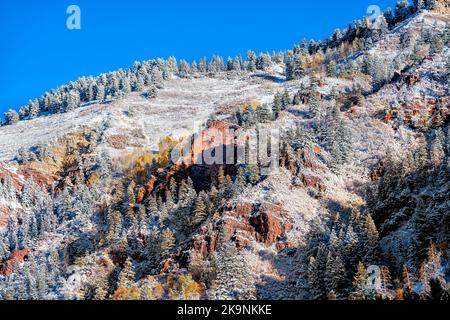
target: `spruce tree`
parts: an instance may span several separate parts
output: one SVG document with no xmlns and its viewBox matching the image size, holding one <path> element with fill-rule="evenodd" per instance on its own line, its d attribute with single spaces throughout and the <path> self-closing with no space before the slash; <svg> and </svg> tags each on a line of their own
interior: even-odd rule
<svg viewBox="0 0 450 320">
<path fill-rule="evenodd" d="M 12 125 L 17 123 L 18 121 L 19 123 L 19 117 L 18 113 L 14 110 L 13 109 L 9 109 L 8 111 L 4 113 L 5 123 L 7 125 Z"/>
<path fill-rule="evenodd" d="M 133 268 L 133 264 L 131 258 L 128 257 L 125 262 L 124 266 L 119 275 L 118 280 L 117 287 L 120 288 L 128 289 L 129 288 L 134 284 L 135 280 L 135 274 Z"/>
<path fill-rule="evenodd" d="M 175 237 L 174 232 L 169 229 L 165 229 L 162 233 L 161 235 L 160 244 L 160 254 L 162 259 L 166 259 L 170 257 L 172 249 L 174 248 L 175 244 Z"/>
<path fill-rule="evenodd" d="M 354 299 L 360 300 L 364 300 L 365 298 L 365 292 L 368 275 L 365 267 L 363 263 L 359 262 L 357 266 L 357 269 L 354 277 L 353 278 L 353 283 L 352 281 L 354 291 L 353 293 Z"/>
<path fill-rule="evenodd" d="M 206 208 L 205 204 L 204 199 L 206 195 L 204 192 L 201 192 L 197 198 L 195 202 L 194 215 L 192 222 L 192 224 L 194 227 L 198 226 L 204 222 L 206 220 L 207 216 Z"/>
<path fill-rule="evenodd" d="M 312 78 L 311 76 L 311 83 L 309 89 L 309 110 L 311 114 L 314 119 L 319 120 L 322 113 L 320 102 L 318 95 L 318 88 L 317 79 L 314 75 Z"/>
</svg>

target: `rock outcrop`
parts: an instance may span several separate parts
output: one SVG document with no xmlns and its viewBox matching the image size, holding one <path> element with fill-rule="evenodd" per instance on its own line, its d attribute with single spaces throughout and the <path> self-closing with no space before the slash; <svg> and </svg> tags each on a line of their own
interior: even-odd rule
<svg viewBox="0 0 450 320">
<path fill-rule="evenodd" d="M 8 260 L 1 266 L 0 271 L 0 275 L 7 277 L 11 275 L 13 273 L 15 265 L 19 263 L 23 263 L 31 252 L 31 250 L 27 249 L 23 249 L 25 250 L 21 250 L 15 251 L 13 252 Z"/>
<path fill-rule="evenodd" d="M 232 240 L 236 243 L 238 247 L 244 247 L 253 241 L 263 243 L 269 247 L 286 236 L 288 232 L 292 230 L 292 225 L 289 216 L 282 206 L 266 203 L 260 205 L 256 205 L 249 203 L 243 203 L 237 205 L 234 210 L 228 211 L 224 216 L 222 229 L 226 240 Z"/>
</svg>

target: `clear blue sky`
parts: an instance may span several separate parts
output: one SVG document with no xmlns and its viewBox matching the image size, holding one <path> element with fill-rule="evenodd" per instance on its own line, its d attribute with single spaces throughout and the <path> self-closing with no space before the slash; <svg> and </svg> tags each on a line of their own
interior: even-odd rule
<svg viewBox="0 0 450 320">
<path fill-rule="evenodd" d="M 107 71 L 130 67 L 135 60 L 144 60 L 172 55 L 189 60 L 214 54 L 226 56 L 244 53 L 249 49 L 257 51 L 266 51 L 290 49 L 294 43 L 300 42 L 303 37 L 321 39 L 330 35 L 336 27 L 344 28 L 354 19 L 364 16 L 369 5 L 377 5 L 383 10 L 388 6 L 394 7 L 396 0 L 330 0 L 312 1 L 290 0 L 231 0 L 227 1 L 203 0 L 121 0 L 57 0 L 28 0 L 14 1 L 0 1 L 0 116 L 8 107 L 16 108 L 27 103 L 28 99 L 40 97 L 44 92 L 82 76 L 96 75 Z M 81 7 L 82 30 L 68 30 L 66 26 L 66 9 L 71 3 Z"/>
</svg>

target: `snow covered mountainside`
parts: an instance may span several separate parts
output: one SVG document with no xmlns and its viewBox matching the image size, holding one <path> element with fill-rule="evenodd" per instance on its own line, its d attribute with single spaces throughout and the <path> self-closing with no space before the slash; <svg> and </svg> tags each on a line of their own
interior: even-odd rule
<svg viewBox="0 0 450 320">
<path fill-rule="evenodd" d="M 449 145 L 450 11 L 443 0 L 427 7 L 398 7 L 395 16 L 387 12 L 375 21 L 358 21 L 324 41 L 303 43 L 284 53 L 248 53 L 245 62 L 239 57 L 225 61 L 220 57 L 193 63 L 172 59 L 136 63 L 133 69 L 122 70 L 94 78 L 85 78 L 48 93 L 17 112 L 9 111 L 0 132 L 0 299 L 134 299 L 448 299 L 450 220 Z M 270 130 L 278 132 L 279 140 L 270 149 L 269 175 L 262 159 L 252 163 L 247 150 L 242 161 L 211 164 L 173 159 L 175 150 L 190 159 L 201 159 L 231 146 L 233 150 L 247 149 L 253 132 L 259 143 Z"/>
</svg>

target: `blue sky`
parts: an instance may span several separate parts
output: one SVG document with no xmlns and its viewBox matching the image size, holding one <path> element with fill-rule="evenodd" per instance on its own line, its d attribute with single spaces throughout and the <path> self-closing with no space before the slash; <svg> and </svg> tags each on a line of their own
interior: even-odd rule
<svg viewBox="0 0 450 320">
<path fill-rule="evenodd" d="M 185 0 L 127 0 L 123 1 L 111 0 L 57 0 L 24 0 L 20 1 L 0 1 L 0 115 L 10 107 L 15 108 L 27 103 L 28 99 L 40 97 L 44 92 L 82 76 L 96 75 L 107 71 L 130 67 L 135 60 L 142 60 L 173 55 L 179 58 L 190 60 L 214 54 L 226 56 L 244 53 L 249 49 L 260 51 L 287 50 L 304 37 L 320 39 L 330 35 L 336 27 L 345 28 L 351 20 L 365 16 L 369 5 L 377 5 L 382 9 L 395 6 L 395 0 L 326 0 L 316 1 L 282 0 L 273 1 L 259 0 L 231 0 L 227 1 Z M 66 8 L 73 3 L 81 8 L 81 30 L 68 30 L 66 26 Z"/>
</svg>

